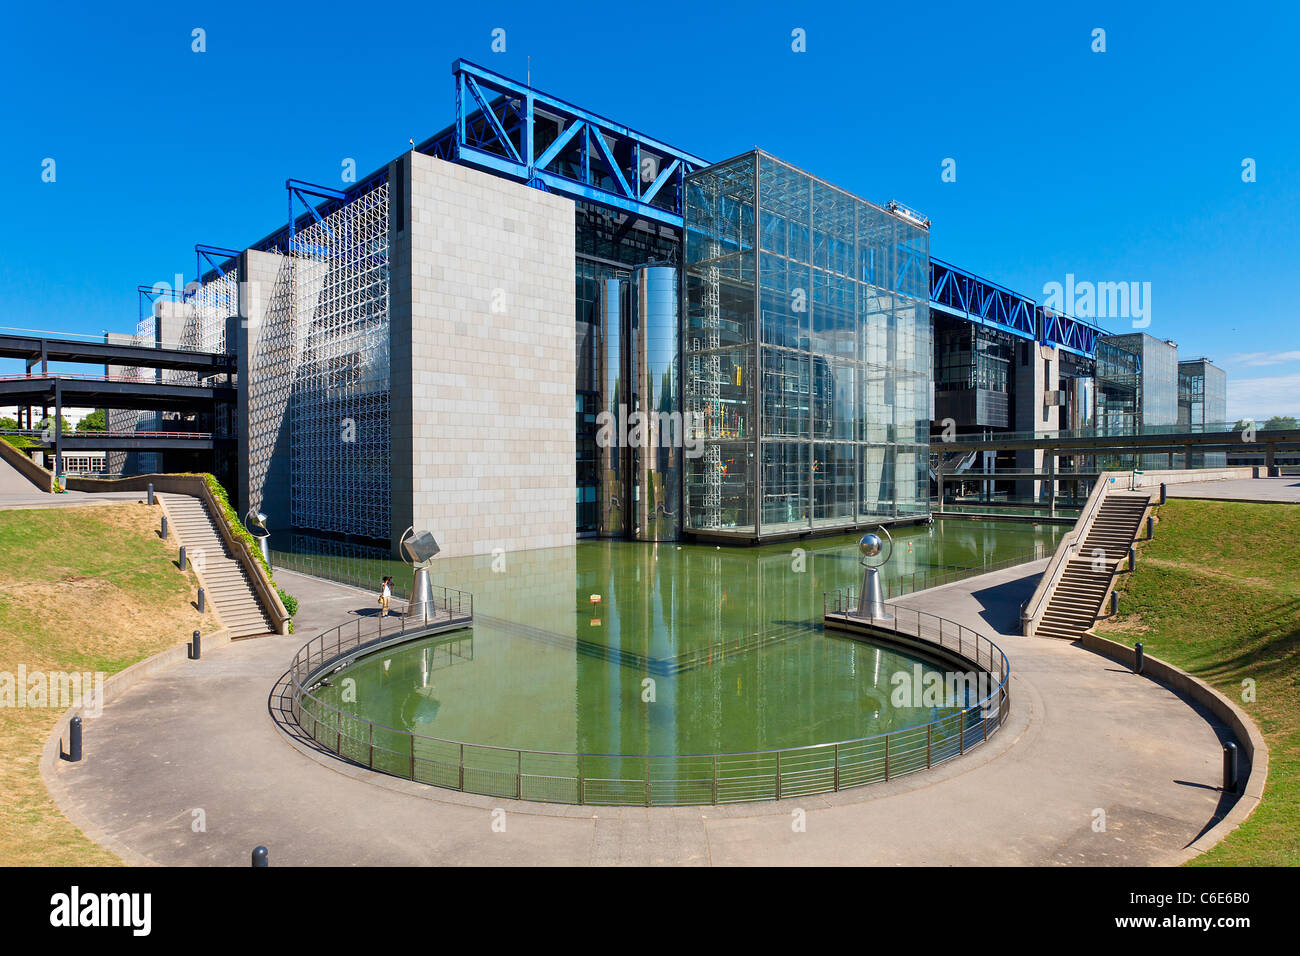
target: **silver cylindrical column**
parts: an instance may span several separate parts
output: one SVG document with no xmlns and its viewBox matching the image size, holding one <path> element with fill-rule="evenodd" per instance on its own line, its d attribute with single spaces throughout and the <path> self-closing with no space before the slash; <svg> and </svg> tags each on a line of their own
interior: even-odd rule
<svg viewBox="0 0 1300 956">
<path fill-rule="evenodd" d="M 1094 427 L 1095 415 L 1095 380 L 1089 377 L 1065 378 L 1062 383 L 1067 392 L 1067 399 L 1069 418 L 1061 423 L 1061 427 L 1076 430 Z"/>
<path fill-rule="evenodd" d="M 407 617 L 422 617 L 426 614 L 432 615 L 434 611 L 431 588 L 430 576 L 428 567 L 416 567 L 413 573 L 412 588 L 406 612 Z"/>
<path fill-rule="evenodd" d="M 632 365 L 634 372 L 636 409 L 640 414 L 640 442 L 632 441 L 634 538 L 647 541 L 673 541 L 681 536 L 682 459 L 686 440 L 682 410 L 680 362 L 680 327 L 677 268 L 664 265 L 644 265 L 633 270 Z"/>
<path fill-rule="evenodd" d="M 622 431 L 628 412 L 631 391 L 625 369 L 625 282 L 616 278 L 601 280 L 598 308 L 599 321 L 597 354 L 598 372 L 597 387 L 600 393 L 596 457 L 599 471 L 598 504 L 598 533 L 603 537 L 624 538 L 628 524 L 628 466 Z"/>
</svg>

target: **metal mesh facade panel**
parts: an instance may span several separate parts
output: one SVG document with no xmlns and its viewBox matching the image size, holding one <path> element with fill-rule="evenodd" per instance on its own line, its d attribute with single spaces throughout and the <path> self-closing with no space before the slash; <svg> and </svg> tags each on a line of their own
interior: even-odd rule
<svg viewBox="0 0 1300 956">
<path fill-rule="evenodd" d="M 155 452 L 114 452 L 106 454 L 106 472 L 113 474 L 134 474 L 154 472 L 161 469 L 161 456 Z M 159 429 L 162 416 L 158 411 L 127 409 L 107 409 L 106 420 L 108 431 L 127 432 Z M 133 345 L 151 347 L 156 344 L 157 319 L 152 315 L 138 319 Z M 154 381 L 156 370 L 137 367 L 113 367 L 109 371 L 116 377 L 139 382 Z"/>
<path fill-rule="evenodd" d="M 215 353 L 227 352 L 226 330 L 228 317 L 239 314 L 239 270 L 233 268 L 223 275 L 207 279 L 185 299 L 185 318 L 178 345 L 182 349 Z M 167 372 L 169 381 L 179 384 L 198 384 L 198 373 L 181 371 Z"/>
<path fill-rule="evenodd" d="M 299 233 L 294 242 L 294 339 L 301 344 L 290 400 L 291 512 L 294 528 L 387 540 L 390 536 L 391 474 L 389 312 L 389 189 L 385 181 Z"/>
</svg>

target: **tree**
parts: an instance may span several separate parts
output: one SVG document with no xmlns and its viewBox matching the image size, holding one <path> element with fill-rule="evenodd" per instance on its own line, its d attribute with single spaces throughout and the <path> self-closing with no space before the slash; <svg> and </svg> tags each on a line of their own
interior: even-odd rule
<svg viewBox="0 0 1300 956">
<path fill-rule="evenodd" d="M 81 419 L 78 428 L 79 431 L 105 431 L 107 427 L 106 416 L 106 411 L 102 409 L 97 409 Z"/>
<path fill-rule="evenodd" d="M 1291 416 L 1273 416 L 1266 421 L 1262 427 L 1265 430 L 1296 430 L 1300 425 L 1295 417 Z"/>
<path fill-rule="evenodd" d="M 41 431 L 48 429 L 52 432 L 55 427 L 55 418 L 51 416 L 41 420 L 37 427 Z M 74 431 L 70 422 L 65 416 L 61 420 L 62 433 L 66 435 Z"/>
</svg>

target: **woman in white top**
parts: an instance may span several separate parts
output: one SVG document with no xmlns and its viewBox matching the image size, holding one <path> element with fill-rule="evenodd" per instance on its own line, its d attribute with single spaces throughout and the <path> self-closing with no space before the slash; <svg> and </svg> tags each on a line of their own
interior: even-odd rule
<svg viewBox="0 0 1300 956">
<path fill-rule="evenodd" d="M 379 600 L 379 604 L 381 608 L 381 616 L 387 616 L 389 612 L 392 593 L 392 580 L 391 576 L 386 576 L 383 580 Z"/>
</svg>

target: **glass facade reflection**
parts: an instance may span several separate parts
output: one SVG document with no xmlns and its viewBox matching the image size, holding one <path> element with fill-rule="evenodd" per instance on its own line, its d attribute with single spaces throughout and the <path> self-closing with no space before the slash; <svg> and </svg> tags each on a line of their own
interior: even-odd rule
<svg viewBox="0 0 1300 956">
<path fill-rule="evenodd" d="M 702 439 L 702 454 L 686 461 L 686 529 L 693 531 L 750 534 L 756 537 L 855 524 L 927 512 L 929 405 L 932 355 L 928 297 L 929 256 L 927 228 L 836 188 L 757 150 L 687 178 L 683 368 L 686 409 Z"/>
<path fill-rule="evenodd" d="M 1226 422 L 1226 373 L 1203 358 L 1179 361 L 1178 368 L 1179 400 L 1179 425 L 1202 426 Z M 1192 460 L 1187 463 L 1188 467 L 1226 467 L 1228 453 L 1221 451 L 1204 452 L 1197 450 L 1191 453 Z"/>
<path fill-rule="evenodd" d="M 577 531 L 580 536 L 621 534 L 625 523 L 630 523 L 618 509 L 626 503 L 609 495 L 610 482 L 622 483 L 626 476 L 612 473 L 607 450 L 599 447 L 597 418 L 602 410 L 617 409 L 619 387 L 623 388 L 622 402 L 630 400 L 632 385 L 619 386 L 619 336 L 603 313 L 608 299 L 608 281 L 627 278 L 637 265 L 655 261 L 677 261 L 680 242 L 676 231 L 603 208 L 592 203 L 575 202 L 575 325 L 576 375 Z M 612 366 L 608 357 L 612 335 L 615 354 Z"/>
<path fill-rule="evenodd" d="M 1096 387 L 1094 424 L 1101 435 L 1129 435 L 1136 434 L 1140 411 L 1141 357 L 1138 352 L 1124 348 L 1107 338 L 1099 338 L 1096 348 L 1095 383 Z"/>
<path fill-rule="evenodd" d="M 1136 424 L 1138 429 L 1156 425 L 1176 425 L 1178 421 L 1178 361 L 1176 344 L 1142 333 L 1107 336 L 1110 342 L 1124 349 L 1138 354 L 1140 361 L 1140 383 Z M 1141 466 L 1144 470 L 1154 470 L 1169 466 L 1168 455 L 1147 453 L 1140 456 Z"/>
</svg>

